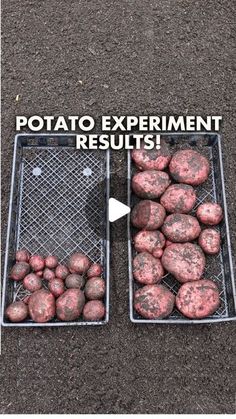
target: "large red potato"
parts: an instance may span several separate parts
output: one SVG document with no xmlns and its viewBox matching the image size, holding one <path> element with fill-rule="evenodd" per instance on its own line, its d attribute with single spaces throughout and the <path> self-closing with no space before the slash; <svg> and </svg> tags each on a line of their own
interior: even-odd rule
<svg viewBox="0 0 236 419">
<path fill-rule="evenodd" d="M 174 184 L 169 186 L 161 197 L 160 202 L 165 208 L 167 212 L 174 213 L 186 213 L 190 212 L 193 208 L 196 202 L 196 193 L 191 185 L 183 184 Z"/>
<path fill-rule="evenodd" d="M 77 319 L 81 314 L 85 303 L 85 299 L 84 294 L 80 289 L 67 289 L 56 301 L 56 311 L 58 319 L 62 320 L 63 321 L 72 321 Z"/>
<path fill-rule="evenodd" d="M 179 311 L 185 316 L 191 319 L 199 319 L 207 317 L 211 315 L 219 308 L 220 304 L 219 290 L 215 283 L 211 280 L 202 279 L 194 282 L 189 282 L 181 286 L 177 294 L 176 299 L 176 305 Z"/>
<path fill-rule="evenodd" d="M 40 271 L 44 269 L 45 263 L 44 258 L 39 255 L 34 255 L 30 257 L 29 263 L 33 271 Z"/>
<path fill-rule="evenodd" d="M 165 141 L 161 140 L 161 147 L 158 151 L 155 147 L 152 150 L 148 150 L 144 149 L 144 145 L 143 143 L 140 149 L 134 149 L 131 154 L 134 161 L 139 170 L 156 170 L 160 171 L 166 168 L 168 165 L 171 159 L 171 154 L 168 146 Z"/>
<path fill-rule="evenodd" d="M 211 225 L 211 226 L 219 224 L 223 218 L 223 212 L 221 207 L 219 204 L 215 203 L 207 202 L 209 203 L 204 203 L 200 205 L 197 209 L 197 210 L 196 214 L 200 222 L 207 225 Z"/>
<path fill-rule="evenodd" d="M 19 249 L 18 251 L 17 249 L 16 256 L 16 261 L 19 262 L 26 262 L 28 263 L 30 258 L 30 254 L 27 250 L 23 249 Z"/>
<path fill-rule="evenodd" d="M 206 228 L 201 232 L 199 237 L 198 239 L 198 243 L 202 249 L 206 254 L 214 255 L 220 252 L 220 233 L 214 229 L 210 228 Z"/>
<path fill-rule="evenodd" d="M 200 235 L 201 229 L 198 220 L 194 217 L 190 215 L 184 214 L 176 214 L 178 213 L 167 216 L 161 228 L 163 233 L 167 239 L 173 242 L 186 242 L 191 241 L 195 239 Z"/>
<path fill-rule="evenodd" d="M 177 182 L 181 183 L 185 183 L 191 185 L 197 185 L 201 184 L 206 181 L 209 175 L 210 170 L 210 166 L 208 160 L 202 155 L 196 151 L 189 149 L 178 151 L 174 154 L 170 162 L 169 166 L 169 170 L 171 175 Z"/>
<path fill-rule="evenodd" d="M 97 300 L 102 299 L 105 294 L 105 282 L 102 278 L 98 277 L 94 277 L 87 280 L 85 287 L 85 295 L 87 299 L 93 300 Z"/>
<path fill-rule="evenodd" d="M 139 289 L 135 292 L 134 299 L 134 307 L 138 314 L 147 319 L 162 319 L 170 315 L 173 309 L 175 300 L 175 296 L 163 285 L 159 284 L 158 285 L 147 285 Z"/>
<path fill-rule="evenodd" d="M 31 292 L 34 292 L 42 288 L 42 279 L 35 274 L 33 273 L 29 273 L 31 274 L 26 275 L 24 279 L 23 280 L 23 284 L 24 288 Z"/>
<path fill-rule="evenodd" d="M 27 318 L 28 314 L 28 308 L 26 304 L 22 301 L 17 301 L 12 303 L 7 307 L 6 311 L 6 315 L 9 320 L 14 323 L 21 322 Z"/>
<path fill-rule="evenodd" d="M 98 321 L 103 319 L 105 315 L 105 307 L 103 303 L 99 300 L 93 300 L 86 303 L 83 310 L 83 319 L 87 321 Z"/>
<path fill-rule="evenodd" d="M 147 252 L 151 254 L 155 257 L 161 257 L 163 252 L 162 251 L 165 245 L 165 238 L 163 234 L 159 231 L 155 231 L 141 230 L 135 235 L 133 240 L 134 242 L 134 247 L 137 252 Z"/>
<path fill-rule="evenodd" d="M 28 263 L 24 262 L 17 262 L 12 268 L 10 274 L 10 278 L 16 281 L 20 281 L 20 280 L 24 279 L 24 278 L 30 271 L 30 266 Z"/>
<path fill-rule="evenodd" d="M 133 207 L 131 214 L 131 222 L 135 227 L 147 230 L 157 230 L 163 224 L 166 214 L 164 207 L 158 203 L 150 200 L 142 200 Z"/>
<path fill-rule="evenodd" d="M 71 273 L 74 273 L 83 274 L 87 272 L 91 264 L 91 263 L 88 257 L 81 253 L 77 252 L 73 254 L 72 254 L 69 260 L 68 266 Z"/>
<path fill-rule="evenodd" d="M 29 311 L 30 316 L 32 320 L 38 323 L 45 323 L 52 319 L 55 315 L 55 299 L 52 293 L 44 289 L 39 289 L 41 290 L 36 291 L 30 296 L 28 305 Z"/>
<path fill-rule="evenodd" d="M 161 196 L 170 184 L 170 180 L 169 176 L 166 172 L 151 170 L 146 171 L 138 173 L 133 176 L 132 181 L 132 188 L 135 194 L 140 197 L 150 199 L 155 199 Z"/>
<path fill-rule="evenodd" d="M 180 283 L 184 283 L 190 281 L 194 281 L 199 280 L 202 276 L 205 266 L 206 262 L 204 254 L 202 250 L 198 245 L 191 243 L 175 243 L 165 248 L 161 261 L 164 268 L 176 278 Z"/>
<path fill-rule="evenodd" d="M 164 270 L 160 261 L 160 260 L 154 257 L 150 254 L 146 252 L 142 252 L 135 256 L 134 260 L 133 261 L 133 275 L 137 282 L 141 283 L 142 284 L 152 284 L 160 282 L 164 274 Z"/>
</svg>

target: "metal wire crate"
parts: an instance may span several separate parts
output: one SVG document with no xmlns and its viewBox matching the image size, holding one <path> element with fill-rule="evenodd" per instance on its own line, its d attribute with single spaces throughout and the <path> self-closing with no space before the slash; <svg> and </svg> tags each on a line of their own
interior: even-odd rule
<svg viewBox="0 0 236 419">
<path fill-rule="evenodd" d="M 16 136 L 14 150 L 8 225 L 3 286 L 2 315 L 2 324 L 6 326 L 49 326 L 94 325 L 103 324 L 108 321 L 109 313 L 109 224 L 107 215 L 109 195 L 110 163 L 109 152 L 75 150 L 75 135 L 37 135 L 23 134 Z M 40 254 L 44 256 L 54 254 L 58 256 L 60 263 L 67 262 L 70 255 L 76 251 L 80 251 L 88 256 L 93 263 L 99 263 L 103 266 L 104 278 L 106 282 L 106 294 L 104 300 L 106 308 L 106 315 L 104 320 L 96 322 L 86 322 L 81 319 L 71 322 L 62 322 L 56 319 L 45 324 L 35 323 L 30 320 L 15 324 L 9 322 L 4 315 L 6 306 L 12 301 L 23 299 L 27 292 L 19 283 L 8 279 L 9 272 L 14 262 L 16 249 L 25 248 L 32 254 Z"/>
<path fill-rule="evenodd" d="M 198 151 L 207 157 L 211 165 L 211 172 L 209 178 L 203 185 L 199 185 L 196 189 L 197 195 L 197 200 L 196 205 L 192 212 L 192 216 L 196 209 L 201 203 L 209 201 L 220 203 L 224 210 L 224 219 L 218 227 L 221 235 L 221 250 L 218 256 L 206 256 L 206 267 L 204 273 L 204 277 L 215 281 L 220 291 L 220 296 L 221 304 L 218 310 L 210 317 L 199 320 L 192 320 L 185 318 L 176 308 L 168 318 L 159 320 L 152 320 L 144 319 L 133 309 L 133 302 L 134 292 L 141 286 L 133 279 L 132 268 L 132 261 L 136 253 L 132 244 L 132 238 L 138 230 L 132 227 L 130 221 L 130 216 L 128 216 L 128 246 L 129 270 L 130 319 L 133 323 L 149 323 L 174 324 L 178 323 L 183 324 L 210 323 L 232 320 L 236 320 L 236 297 L 232 258 L 225 193 L 222 157 L 220 136 L 213 133 L 208 134 L 202 133 L 185 134 L 177 133 L 169 134 L 165 133 L 160 135 L 169 145 L 173 152 L 185 148 L 191 148 Z M 128 205 L 132 207 L 140 200 L 132 193 L 131 184 L 131 179 L 136 170 L 131 158 L 130 152 L 128 152 Z M 170 274 L 166 274 L 162 281 L 172 292 L 176 295 L 180 286 L 179 282 Z"/>
</svg>

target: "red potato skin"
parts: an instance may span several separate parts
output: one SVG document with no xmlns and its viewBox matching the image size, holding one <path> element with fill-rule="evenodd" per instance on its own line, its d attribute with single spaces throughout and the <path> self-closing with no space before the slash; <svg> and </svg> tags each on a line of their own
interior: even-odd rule
<svg viewBox="0 0 236 419">
<path fill-rule="evenodd" d="M 98 277 L 94 277 L 87 280 L 85 287 L 85 295 L 87 299 L 92 300 L 98 300 L 103 298 L 105 294 L 105 282 L 102 278 Z"/>
<path fill-rule="evenodd" d="M 171 273 L 180 283 L 184 283 L 190 281 L 194 281 L 199 280 L 202 276 L 205 267 L 206 261 L 204 254 L 202 250 L 198 245 L 191 243 L 175 243 L 165 248 L 161 261 L 163 266 L 167 272 Z"/>
<path fill-rule="evenodd" d="M 147 285 L 139 289 L 135 292 L 134 299 L 134 307 L 138 314 L 147 319 L 162 319 L 168 317 L 171 313 L 173 309 L 175 301 L 175 297 L 164 285 L 158 284 L 153 285 Z"/>
<path fill-rule="evenodd" d="M 36 291 L 30 296 L 28 305 L 29 311 L 30 316 L 32 320 L 38 323 L 45 323 L 51 320 L 55 315 L 55 299 L 52 293 L 44 289 L 43 289 Z"/>
<path fill-rule="evenodd" d="M 134 192 L 138 197 L 146 199 L 155 199 L 161 196 L 170 184 L 171 182 L 169 176 L 166 172 L 151 170 L 146 171 L 137 173 L 133 176 L 132 181 L 132 188 Z"/>
<path fill-rule="evenodd" d="M 12 303 L 7 307 L 6 312 L 7 313 L 5 313 L 7 317 L 11 322 L 16 323 L 24 321 L 27 318 L 28 314 L 28 308 L 26 304 L 22 301 L 17 301 Z"/>
<path fill-rule="evenodd" d="M 28 305 L 29 301 L 31 295 L 27 295 L 23 298 L 22 302 L 23 300 L 24 304 Z"/>
<path fill-rule="evenodd" d="M 168 240 L 166 240 L 165 247 L 167 247 L 175 243 L 171 242 L 173 241 Z"/>
<path fill-rule="evenodd" d="M 173 242 L 177 242 L 181 243 L 191 241 L 197 238 L 201 232 L 201 228 L 197 219 L 191 215 L 183 214 L 179 214 L 175 213 L 177 214 L 172 214 L 166 217 L 161 229 L 163 233 L 167 239 Z"/>
<path fill-rule="evenodd" d="M 133 273 L 134 279 L 138 282 L 142 284 L 152 284 L 160 282 L 162 277 L 164 276 L 164 270 L 161 263 L 159 259 L 155 258 L 150 254 L 146 252 L 142 252 L 135 256 L 135 257 L 133 261 Z"/>
<path fill-rule="evenodd" d="M 44 258 L 39 255 L 34 255 L 30 257 L 29 263 L 31 267 L 32 270 L 36 272 L 44 269 L 45 263 Z"/>
<path fill-rule="evenodd" d="M 165 208 L 167 212 L 172 213 L 184 213 L 182 214 L 188 213 L 192 210 L 196 202 L 196 193 L 191 185 L 183 184 L 174 184 L 169 186 L 161 197 L 160 200 L 161 205 Z"/>
<path fill-rule="evenodd" d="M 48 281 L 49 281 L 53 280 L 56 276 L 54 271 L 48 268 L 45 268 L 43 272 L 43 278 Z"/>
<path fill-rule="evenodd" d="M 28 263 L 24 262 L 17 262 L 13 267 L 11 270 L 10 274 L 10 278 L 13 280 L 18 281 L 22 280 L 30 271 L 30 266 Z"/>
<path fill-rule="evenodd" d="M 85 277 L 77 274 L 69 274 L 66 279 L 65 282 L 66 287 L 69 288 L 76 288 L 81 289 L 85 284 Z"/>
<path fill-rule="evenodd" d="M 96 263 L 91 265 L 87 272 L 87 278 L 98 277 L 102 274 L 103 270 L 102 266 L 100 264 Z"/>
<path fill-rule="evenodd" d="M 218 254 L 220 250 L 220 244 L 221 240 L 220 237 L 220 233 L 214 229 L 210 228 L 207 228 L 202 231 L 198 239 L 198 243 L 199 245 L 206 254 L 213 255 Z"/>
<path fill-rule="evenodd" d="M 26 275 L 24 279 L 23 280 L 23 284 L 24 288 L 31 292 L 34 292 L 42 288 L 42 282 L 41 278 L 36 275 L 37 274 L 31 273 L 27 275 Z"/>
<path fill-rule="evenodd" d="M 85 299 L 84 294 L 81 290 L 77 289 L 67 289 L 56 301 L 56 311 L 58 319 L 62 320 L 63 321 L 72 321 L 77 319 L 81 314 L 85 303 Z"/>
<path fill-rule="evenodd" d="M 66 278 L 69 274 L 70 273 L 68 268 L 64 265 L 60 264 L 56 267 L 55 274 L 55 276 L 60 279 L 65 280 Z"/>
<path fill-rule="evenodd" d="M 163 223 L 166 216 L 166 212 L 163 206 L 156 202 L 149 200 L 142 200 L 133 207 L 131 214 L 131 221 L 132 225 L 138 228 L 149 230 L 156 230 L 161 227 Z"/>
<path fill-rule="evenodd" d="M 215 283 L 211 280 L 202 279 L 194 282 L 189 282 L 181 286 L 177 294 L 176 299 L 176 305 L 179 311 L 185 316 L 191 319 L 201 319 L 207 317 L 211 315 L 219 308 L 220 304 L 219 290 Z"/>
<path fill-rule="evenodd" d="M 28 263 L 30 258 L 30 254 L 27 250 L 23 249 L 19 249 L 16 253 L 16 261 L 19 262 L 26 262 Z"/>
<path fill-rule="evenodd" d="M 45 267 L 51 269 L 55 269 L 57 266 L 59 262 L 58 261 L 58 257 L 51 255 L 50 255 L 45 258 Z"/>
<path fill-rule="evenodd" d="M 162 249 L 165 245 L 165 238 L 163 234 L 159 231 L 155 231 L 141 230 L 135 235 L 133 240 L 134 242 L 134 247 L 137 252 L 147 252 L 151 254 L 155 257 L 161 258 L 162 254 Z"/>
<path fill-rule="evenodd" d="M 165 169 L 168 165 L 171 159 L 171 154 L 168 145 L 161 139 L 161 147 L 158 151 L 155 147 L 151 150 L 144 149 L 144 144 L 142 144 L 140 149 L 136 149 L 132 150 L 131 156 L 139 170 L 143 171 L 148 170 L 154 170 L 161 171 Z"/>
<path fill-rule="evenodd" d="M 103 319 L 105 315 L 105 307 L 103 303 L 99 300 L 93 300 L 86 303 L 83 310 L 83 319 L 87 321 L 98 321 Z"/>
<path fill-rule="evenodd" d="M 42 277 L 43 277 L 43 271 L 37 271 L 37 276 Z"/>
<path fill-rule="evenodd" d="M 64 281 L 62 279 L 58 278 L 55 278 L 48 282 L 48 287 L 50 291 L 56 298 L 63 294 L 65 290 L 64 285 Z"/>
<path fill-rule="evenodd" d="M 174 154 L 169 165 L 169 169 L 170 173 L 174 180 L 180 183 L 185 183 L 193 186 L 202 184 L 206 181 L 209 175 L 210 171 L 210 166 L 208 160 L 203 156 L 199 153 L 194 150 L 188 149 L 178 151 Z"/>
<path fill-rule="evenodd" d="M 91 263 L 88 257 L 81 253 L 77 252 L 70 257 L 68 265 L 70 272 L 73 273 L 83 274 L 87 272 L 91 264 Z"/>
<path fill-rule="evenodd" d="M 197 209 L 196 213 L 198 220 L 204 224 L 213 226 L 218 224 L 222 221 L 223 217 L 223 212 L 221 207 L 219 204 L 210 202 L 208 203 L 204 203 L 200 205 Z"/>
</svg>

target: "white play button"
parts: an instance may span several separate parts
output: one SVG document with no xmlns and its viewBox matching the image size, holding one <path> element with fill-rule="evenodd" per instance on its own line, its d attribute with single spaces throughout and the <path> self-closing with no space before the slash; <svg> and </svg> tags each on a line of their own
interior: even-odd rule
<svg viewBox="0 0 236 419">
<path fill-rule="evenodd" d="M 130 207 L 129 207 L 121 202 L 113 198 L 110 198 L 109 201 L 109 221 L 112 222 L 113 222 L 126 215 L 129 213 L 130 213 Z"/>
</svg>

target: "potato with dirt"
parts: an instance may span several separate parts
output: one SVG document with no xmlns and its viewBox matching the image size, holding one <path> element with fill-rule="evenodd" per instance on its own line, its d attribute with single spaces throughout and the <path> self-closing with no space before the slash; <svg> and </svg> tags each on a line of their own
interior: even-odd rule
<svg viewBox="0 0 236 419">
<path fill-rule="evenodd" d="M 28 308 L 26 304 L 22 301 L 18 301 L 11 303 L 7 308 L 5 313 L 7 318 L 12 322 L 15 323 L 21 322 L 25 320 L 27 318 L 28 314 Z"/>
<path fill-rule="evenodd" d="M 94 263 L 96 264 L 92 264 L 89 268 L 87 272 L 87 278 L 98 277 L 102 274 L 103 270 L 102 266 L 98 263 Z"/>
<path fill-rule="evenodd" d="M 208 160 L 202 155 L 196 151 L 191 149 L 186 149 L 184 150 L 180 150 L 175 153 L 172 158 L 169 165 L 169 170 L 172 177 L 176 182 L 187 184 L 194 186 L 199 185 L 205 182 L 209 176 L 210 170 L 210 166 Z"/>
<path fill-rule="evenodd" d="M 18 281 L 23 280 L 26 275 L 30 272 L 30 265 L 26 262 L 17 262 L 12 268 L 10 274 L 10 278 L 13 280 Z"/>
<path fill-rule="evenodd" d="M 202 204 L 197 208 L 196 215 L 200 222 L 207 225 L 213 226 L 218 224 L 222 221 L 223 217 L 223 211 L 220 205 L 216 203 L 207 202 Z"/>
<path fill-rule="evenodd" d="M 169 186 L 161 197 L 160 200 L 161 205 L 165 208 L 167 212 L 172 213 L 183 213 L 181 214 L 189 213 L 193 208 L 196 202 L 196 193 L 191 185 L 183 184 L 174 184 Z"/>
<path fill-rule="evenodd" d="M 45 266 L 45 262 L 43 257 L 39 255 L 34 255 L 30 257 L 29 263 L 31 267 L 32 270 L 36 272 L 39 271 L 43 270 Z"/>
<path fill-rule="evenodd" d="M 201 319 L 213 315 L 220 305 L 220 300 L 219 291 L 217 286 L 212 280 L 202 279 L 198 281 L 189 282 L 182 285 L 179 290 L 176 297 L 176 305 L 179 311 L 185 316 L 191 319 Z"/>
<path fill-rule="evenodd" d="M 85 300 L 84 293 L 79 289 L 67 289 L 56 301 L 56 312 L 58 319 L 59 319 L 63 321 L 72 321 L 78 319 L 82 313 L 85 302 Z"/>
<path fill-rule="evenodd" d="M 55 298 L 52 293 L 45 289 L 41 289 L 37 291 L 36 291 L 30 296 L 28 306 L 31 319 L 37 323 L 45 323 L 49 321 L 54 317 L 56 312 L 55 307 Z"/>
<path fill-rule="evenodd" d="M 83 309 L 83 319 L 86 321 L 98 321 L 103 319 L 105 315 L 105 307 L 101 300 L 93 300 L 86 303 Z"/>
<path fill-rule="evenodd" d="M 65 290 L 64 283 L 64 281 L 62 279 L 58 278 L 53 278 L 55 279 L 50 280 L 48 284 L 48 288 L 50 291 L 56 298 L 63 294 Z"/>
<path fill-rule="evenodd" d="M 190 281 L 194 281 L 199 280 L 202 276 L 206 263 L 205 255 L 202 250 L 198 245 L 191 243 L 175 243 L 165 248 L 163 255 L 161 259 L 162 264 L 166 271 L 172 274 L 180 283 L 184 283 Z"/>
<path fill-rule="evenodd" d="M 147 252 L 151 254 L 155 257 L 159 258 L 162 256 L 164 245 L 165 247 L 165 238 L 163 234 L 159 231 L 158 230 L 154 231 L 142 230 L 135 235 L 133 239 L 134 245 L 135 250 L 138 252 Z"/>
<path fill-rule="evenodd" d="M 131 215 L 131 222 L 133 226 L 141 229 L 150 230 L 155 230 L 159 229 L 162 225 L 166 216 L 166 212 L 163 206 L 155 201 L 147 200 L 142 200 L 135 205 L 132 210 Z"/>
<path fill-rule="evenodd" d="M 55 269 L 57 266 L 59 262 L 58 261 L 58 257 L 56 256 L 50 255 L 45 258 L 45 267 L 51 269 Z"/>
<path fill-rule="evenodd" d="M 69 274 L 66 279 L 65 282 L 66 287 L 69 288 L 76 288 L 80 289 L 84 287 L 85 283 L 85 277 L 81 275 L 75 274 Z"/>
<path fill-rule="evenodd" d="M 133 191 L 138 197 L 146 199 L 154 199 L 158 198 L 163 194 L 170 184 L 171 182 L 168 174 L 165 172 L 153 170 L 149 170 L 137 173 L 133 176 L 132 181 L 132 187 Z"/>
<path fill-rule="evenodd" d="M 60 264 L 56 267 L 55 272 L 55 276 L 60 279 L 65 280 L 70 273 L 69 270 L 66 265 Z"/>
<path fill-rule="evenodd" d="M 160 282 L 162 278 L 164 275 L 164 270 L 160 260 L 154 257 L 150 254 L 146 252 L 142 252 L 142 253 L 137 254 L 133 260 L 133 276 L 136 281 L 142 284 L 152 284 Z"/>
<path fill-rule="evenodd" d="M 23 249 L 19 249 L 18 251 L 17 249 L 16 256 L 16 261 L 19 262 L 26 262 L 28 263 L 30 258 L 30 254 L 27 250 Z"/>
<path fill-rule="evenodd" d="M 220 234 L 217 230 L 211 228 L 205 228 L 200 234 L 198 239 L 198 243 L 199 245 L 206 254 L 213 255 L 218 254 L 220 250 L 220 241 L 221 243 Z"/>
<path fill-rule="evenodd" d="M 33 273 L 29 273 L 31 274 L 26 275 L 24 279 L 23 280 L 23 284 L 24 288 L 31 292 L 34 292 L 42 288 L 42 279 L 35 274 Z"/>
<path fill-rule="evenodd" d="M 152 150 L 148 150 L 144 148 L 144 143 L 141 144 L 141 148 L 132 150 L 131 155 L 134 162 L 138 169 L 142 171 L 149 170 L 154 170 L 161 171 L 165 169 L 168 165 L 171 159 L 171 154 L 169 148 L 167 144 L 164 140 L 161 140 L 161 145 L 160 149 L 153 148 Z"/>
<path fill-rule="evenodd" d="M 191 215 L 183 214 L 179 214 L 178 213 L 167 216 L 161 228 L 162 233 L 164 234 L 167 239 L 173 242 L 177 242 L 182 243 L 191 241 L 196 239 L 199 235 L 201 231 L 201 228 L 197 219 Z"/>
<path fill-rule="evenodd" d="M 75 252 L 77 253 L 72 254 L 69 260 L 68 267 L 71 273 L 84 274 L 87 272 L 91 264 L 91 263 L 88 257 L 85 255 L 79 252 Z"/>
<path fill-rule="evenodd" d="M 87 299 L 92 300 L 98 300 L 103 298 L 105 294 L 105 280 L 100 277 L 94 277 L 89 279 L 88 279 L 85 286 L 85 295 Z"/>
<path fill-rule="evenodd" d="M 134 295 L 134 307 L 137 313 L 144 318 L 152 320 L 157 319 L 161 319 L 165 318 L 169 316 L 173 310 L 174 305 L 175 301 L 175 297 L 173 293 L 167 289 L 164 285 L 160 284 L 153 285 L 147 285 L 137 290 Z"/>
</svg>

